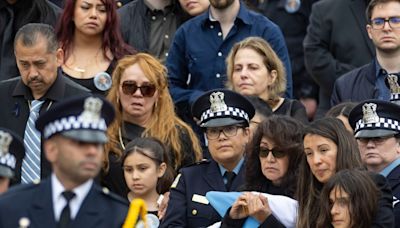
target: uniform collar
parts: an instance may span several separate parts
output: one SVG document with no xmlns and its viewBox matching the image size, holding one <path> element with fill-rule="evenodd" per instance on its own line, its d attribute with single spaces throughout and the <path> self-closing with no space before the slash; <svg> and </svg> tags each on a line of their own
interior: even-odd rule
<svg viewBox="0 0 400 228">
<path fill-rule="evenodd" d="M 400 165 L 400 158 L 398 158 L 395 160 L 389 165 L 380 172 L 380 174 L 384 176 L 385 177 L 387 177 L 393 169 L 394 169 L 398 166 Z"/>
<path fill-rule="evenodd" d="M 232 171 L 237 175 L 238 175 L 244 162 L 244 158 L 242 157 L 236 166 Z M 221 175 L 224 176 L 224 175 L 227 170 L 228 169 L 225 169 L 222 165 L 218 164 L 218 166 L 220 170 Z"/>
</svg>

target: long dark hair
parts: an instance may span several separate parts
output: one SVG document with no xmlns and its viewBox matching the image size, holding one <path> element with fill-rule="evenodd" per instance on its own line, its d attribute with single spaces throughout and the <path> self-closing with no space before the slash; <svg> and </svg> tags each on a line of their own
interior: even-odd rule
<svg viewBox="0 0 400 228">
<path fill-rule="evenodd" d="M 321 192 L 321 210 L 317 222 L 317 227 L 323 228 L 330 227 L 332 222 L 331 211 L 332 205 L 331 205 L 329 196 L 332 190 L 343 191 L 349 195 L 349 205 L 348 205 L 352 228 L 361 227 L 371 227 L 373 220 L 377 211 L 378 203 L 380 192 L 370 175 L 364 170 L 354 169 L 352 170 L 342 170 L 340 171 L 326 183 Z"/>
<path fill-rule="evenodd" d="M 132 47 L 125 43 L 123 39 L 120 31 L 119 18 L 116 9 L 116 5 L 114 0 L 101 0 L 105 6 L 107 14 L 107 18 L 105 24 L 104 30 L 102 36 L 102 42 L 103 56 L 110 61 L 112 60 L 106 55 L 108 49 L 110 50 L 114 57 L 118 60 L 124 56 L 130 54 L 135 54 L 136 52 Z M 57 24 L 56 31 L 57 37 L 61 45 L 61 47 L 64 51 L 64 60 L 69 59 L 68 58 L 71 53 L 71 48 L 74 34 L 75 26 L 73 19 L 75 6 L 77 1 L 75 0 L 66 0 L 65 3 L 63 12 L 59 19 Z"/>
<path fill-rule="evenodd" d="M 358 168 L 362 167 L 361 157 L 359 151 L 357 143 L 353 135 L 346 129 L 344 125 L 339 119 L 331 117 L 327 117 L 314 121 L 305 128 L 303 140 L 306 135 L 317 135 L 331 140 L 337 145 L 336 168 L 336 172 L 341 170 Z M 298 227 L 315 227 L 316 220 L 320 209 L 318 205 L 320 194 L 323 184 L 316 179 L 312 173 L 304 152 L 301 157 L 296 197 L 299 202 Z"/>
<path fill-rule="evenodd" d="M 155 162 L 158 168 L 163 161 L 166 164 L 167 168 L 163 176 L 158 180 L 156 189 L 159 194 L 162 194 L 170 190 L 169 188 L 173 181 L 175 173 L 170 164 L 167 149 L 163 143 L 159 140 L 153 137 L 140 137 L 142 138 L 137 138 L 128 143 L 124 152 L 122 159 L 122 163 L 123 165 L 127 157 L 134 153 L 139 153 L 149 158 Z"/>
<path fill-rule="evenodd" d="M 284 194 L 292 197 L 294 195 L 296 184 L 296 180 L 300 158 L 303 151 L 302 141 L 303 131 L 303 125 L 291 117 L 279 115 L 274 115 L 269 117 L 261 123 L 259 125 L 250 143 L 247 145 L 246 150 L 248 154 L 248 158 L 246 164 L 246 172 L 245 177 L 246 181 L 245 188 L 249 190 L 262 191 L 265 184 L 272 184 L 272 182 L 265 177 L 262 172 L 259 154 L 261 141 L 264 137 L 273 142 L 276 148 L 287 153 L 289 160 L 288 170 L 283 179 L 280 187 L 287 190 Z"/>
</svg>

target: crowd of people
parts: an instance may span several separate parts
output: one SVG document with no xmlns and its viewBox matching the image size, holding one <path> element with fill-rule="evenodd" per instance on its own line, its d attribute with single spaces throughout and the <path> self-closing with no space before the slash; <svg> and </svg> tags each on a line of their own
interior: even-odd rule
<svg viewBox="0 0 400 228">
<path fill-rule="evenodd" d="M 144 201 L 147 214 L 138 218 L 149 227 L 348 227 L 400 227 L 400 70 L 400 0 L 120 0 L 0 0 L 0 166 L 0 227 L 125 227 L 130 217 L 129 205 L 139 199 Z M 224 193 L 217 198 L 213 193 Z"/>
</svg>

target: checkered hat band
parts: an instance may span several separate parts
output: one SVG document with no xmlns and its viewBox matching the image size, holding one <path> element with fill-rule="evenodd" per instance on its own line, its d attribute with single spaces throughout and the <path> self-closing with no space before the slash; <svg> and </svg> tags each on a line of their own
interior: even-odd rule
<svg viewBox="0 0 400 228">
<path fill-rule="evenodd" d="M 100 119 L 99 121 L 88 121 L 80 116 L 79 117 L 73 116 L 69 116 L 71 117 L 65 117 L 63 118 L 47 124 L 44 129 L 44 138 L 48 138 L 53 135 L 60 132 L 71 130 L 82 130 L 86 129 L 91 130 L 97 130 L 106 131 L 107 127 L 106 123 L 104 119 Z"/>
<path fill-rule="evenodd" d="M 11 169 L 15 169 L 16 160 L 15 156 L 9 153 L 7 153 L 3 156 L 0 156 L 0 165 L 4 165 L 13 168 Z"/>
<path fill-rule="evenodd" d="M 234 117 L 246 119 L 249 123 L 249 118 L 247 113 L 243 110 L 238 108 L 232 107 L 228 107 L 227 110 L 224 111 L 212 112 L 211 109 L 206 110 L 201 116 L 201 122 L 204 122 L 210 119 L 217 117 Z"/>
<path fill-rule="evenodd" d="M 398 93 L 392 93 L 390 97 L 390 101 L 395 101 L 400 100 L 400 94 Z"/>
<path fill-rule="evenodd" d="M 379 120 L 378 122 L 365 124 L 363 120 L 361 119 L 357 122 L 355 128 L 355 132 L 358 132 L 359 130 L 366 129 L 386 129 L 391 130 L 400 131 L 400 125 L 399 121 L 391 119 L 385 118 L 379 118 Z"/>
</svg>

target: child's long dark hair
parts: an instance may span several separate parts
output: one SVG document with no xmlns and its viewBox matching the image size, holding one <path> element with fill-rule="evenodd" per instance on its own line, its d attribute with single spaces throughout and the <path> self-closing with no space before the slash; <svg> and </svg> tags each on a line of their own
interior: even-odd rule
<svg viewBox="0 0 400 228">
<path fill-rule="evenodd" d="M 158 180 L 156 189 L 159 194 L 162 194 L 170 190 L 169 188 L 173 181 L 175 173 L 170 164 L 167 150 L 165 146 L 162 142 L 157 139 L 153 137 L 145 137 L 141 138 L 137 138 L 128 143 L 124 152 L 124 156 L 122 158 L 122 163 L 123 165 L 127 157 L 136 152 L 137 152 L 151 159 L 156 163 L 157 167 L 164 162 L 167 167 L 165 172 L 163 176 Z"/>
</svg>

